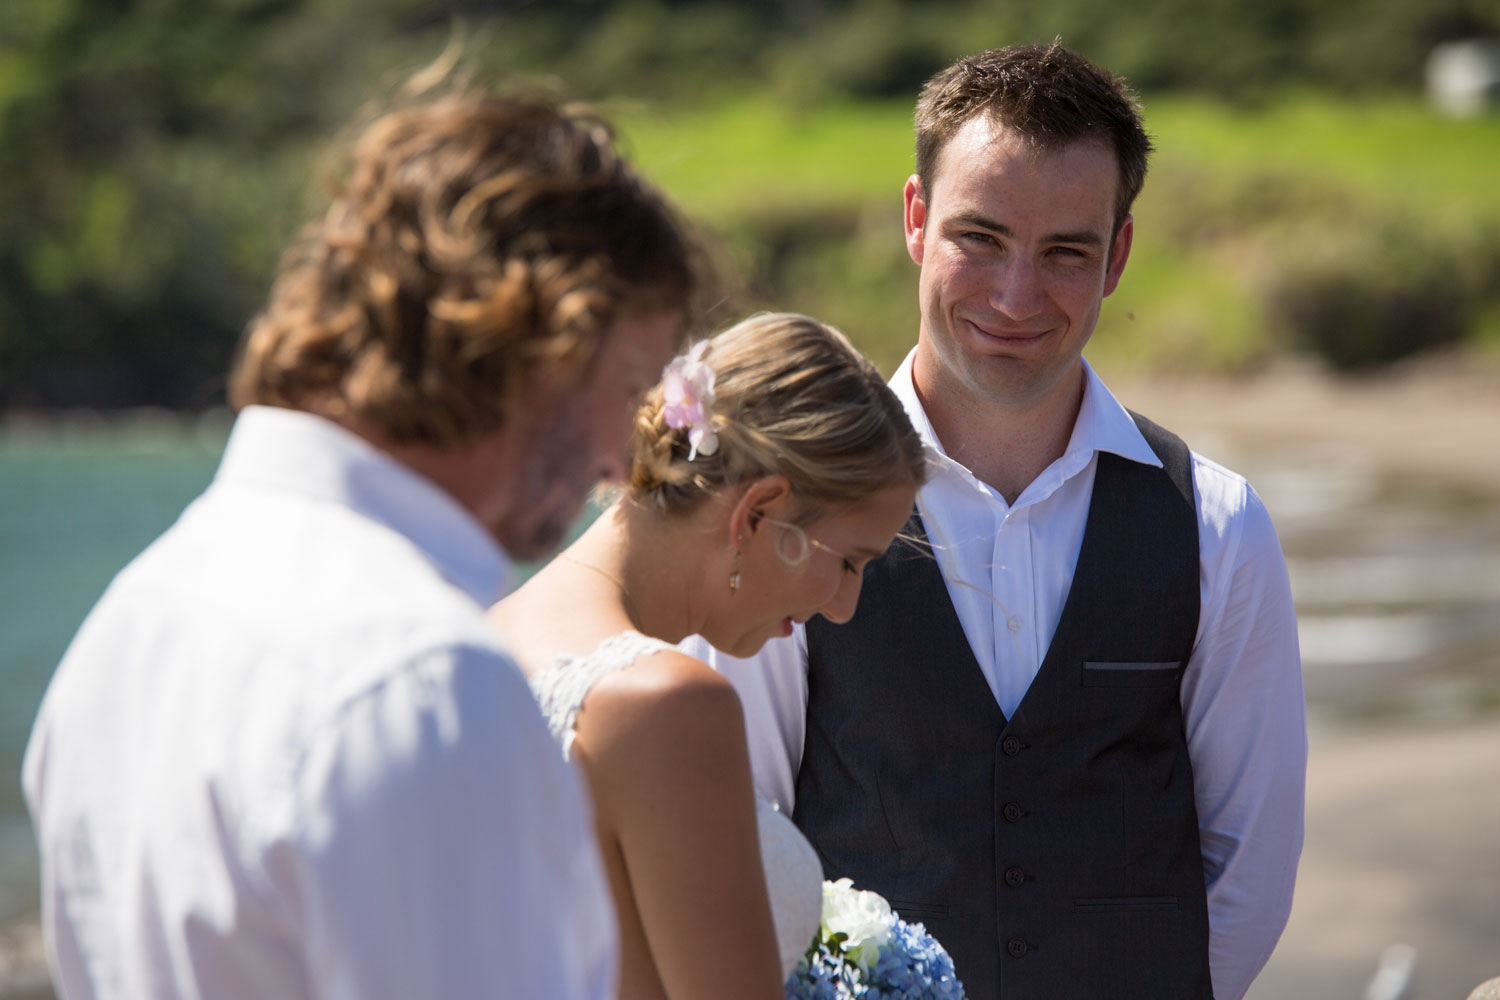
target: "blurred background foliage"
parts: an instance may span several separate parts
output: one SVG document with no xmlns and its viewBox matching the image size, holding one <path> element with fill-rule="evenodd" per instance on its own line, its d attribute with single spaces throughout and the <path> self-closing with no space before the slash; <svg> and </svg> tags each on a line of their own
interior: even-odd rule
<svg viewBox="0 0 1500 1000">
<path fill-rule="evenodd" d="M 460 38 L 465 61 L 483 81 L 534 80 L 604 105 L 639 162 L 722 246 L 743 287 L 719 320 L 759 305 L 807 310 L 842 326 L 889 371 L 915 337 L 915 271 L 900 240 L 900 188 L 911 166 L 910 108 L 922 80 L 956 56 L 990 46 L 1055 37 L 1129 79 L 1141 91 L 1158 151 L 1138 211 L 1137 242 L 1124 284 L 1106 309 L 1090 355 L 1113 365 L 1244 370 L 1291 351 L 1311 354 L 1336 369 L 1364 369 L 1437 344 L 1500 352 L 1500 115 L 1450 120 L 1429 109 L 1422 95 L 1423 64 L 1437 42 L 1500 35 L 1500 0 L 1141 0 L 1128 6 L 1092 0 L 871 0 L 428 2 L 424 0 L 7 0 L 0 21 L 0 410 L 151 405 L 197 410 L 222 403 L 224 373 L 240 331 L 263 297 L 279 251 L 317 207 L 331 137 Z"/>
</svg>

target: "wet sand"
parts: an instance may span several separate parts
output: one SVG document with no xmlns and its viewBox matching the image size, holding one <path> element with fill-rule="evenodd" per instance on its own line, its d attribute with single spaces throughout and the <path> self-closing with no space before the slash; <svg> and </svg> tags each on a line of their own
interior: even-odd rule
<svg viewBox="0 0 1500 1000">
<path fill-rule="evenodd" d="M 0 997 L 4 1000 L 52 1000 L 53 995 L 47 974 L 39 921 L 35 918 L 24 918 L 0 927 Z"/>
<path fill-rule="evenodd" d="M 1322 674 L 1309 663 L 1310 735 L 1307 833 L 1291 920 L 1276 951 L 1249 994 L 1249 1000 L 1360 1000 L 1388 947 L 1405 943 L 1416 950 L 1408 1000 L 1463 1000 L 1478 983 L 1500 974 L 1500 715 L 1491 703 L 1438 710 L 1412 702 L 1436 685 L 1405 684 L 1409 710 L 1364 714 L 1352 709 L 1384 681 L 1372 670 L 1356 680 L 1353 669 Z M 1176 378 L 1169 376 L 1111 380 L 1122 401 L 1209 450 L 1220 442 L 1236 450 L 1351 458 L 1375 473 L 1429 482 L 1476 497 L 1493 512 L 1500 497 L 1500 358 L 1447 357 L 1419 362 L 1375 378 L 1335 378 L 1289 364 L 1263 376 L 1234 379 Z M 1500 660 L 1489 645 L 1462 667 L 1500 683 Z"/>
<path fill-rule="evenodd" d="M 1355 730 L 1313 724 L 1310 742 L 1307 832 L 1291 920 L 1273 956 L 1249 993 L 1249 1000 L 1359 1000 L 1375 972 L 1384 949 L 1403 943 L 1416 949 L 1410 1000 L 1462 1000 L 1481 982 L 1500 973 L 1500 717 L 1451 726 L 1367 727 Z"/>
</svg>

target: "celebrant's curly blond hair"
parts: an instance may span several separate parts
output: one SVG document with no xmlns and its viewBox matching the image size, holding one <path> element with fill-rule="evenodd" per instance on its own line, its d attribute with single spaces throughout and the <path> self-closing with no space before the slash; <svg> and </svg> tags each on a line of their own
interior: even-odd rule
<svg viewBox="0 0 1500 1000">
<path fill-rule="evenodd" d="M 700 257 L 668 204 L 615 150 L 610 126 L 594 115 L 539 96 L 507 97 L 471 92 L 453 94 L 390 112 L 374 122 L 355 143 L 347 180 L 322 218 L 310 224 L 283 260 L 266 309 L 250 323 L 230 383 L 231 405 L 269 404 L 350 419 L 396 443 L 450 447 L 470 442 L 500 427 L 527 381 L 540 376 L 565 386 L 588 368 L 604 331 L 625 313 L 687 309 L 702 275 Z"/>
</svg>

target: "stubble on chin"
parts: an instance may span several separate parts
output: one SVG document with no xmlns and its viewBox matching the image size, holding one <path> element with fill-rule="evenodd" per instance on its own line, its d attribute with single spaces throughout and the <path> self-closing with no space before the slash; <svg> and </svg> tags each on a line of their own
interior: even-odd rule
<svg viewBox="0 0 1500 1000">
<path fill-rule="evenodd" d="M 940 359 L 934 367 L 940 370 L 936 383 L 940 391 L 955 399 L 967 399 L 971 405 L 983 408 L 1026 409 L 1042 405 L 1060 393 L 1068 393 L 1075 384 L 1081 391 L 1083 369 L 1081 355 L 1032 357 L 1013 356 L 1000 352 L 988 354 L 966 352 L 955 345 L 947 357 Z"/>
</svg>

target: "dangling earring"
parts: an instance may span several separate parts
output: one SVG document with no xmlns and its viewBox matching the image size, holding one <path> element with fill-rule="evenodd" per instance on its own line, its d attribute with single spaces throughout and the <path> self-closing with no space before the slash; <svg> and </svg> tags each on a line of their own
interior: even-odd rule
<svg viewBox="0 0 1500 1000">
<path fill-rule="evenodd" d="M 740 552 L 736 548 L 733 552 L 733 557 L 731 569 L 729 576 L 729 591 L 732 596 L 736 594 L 740 585 Z"/>
</svg>

